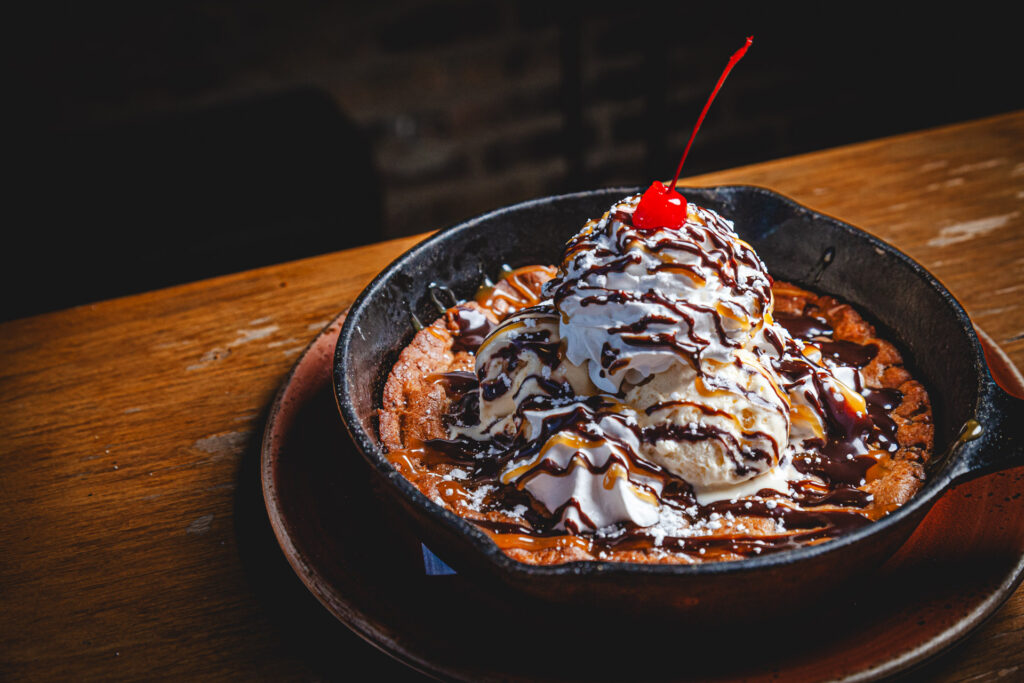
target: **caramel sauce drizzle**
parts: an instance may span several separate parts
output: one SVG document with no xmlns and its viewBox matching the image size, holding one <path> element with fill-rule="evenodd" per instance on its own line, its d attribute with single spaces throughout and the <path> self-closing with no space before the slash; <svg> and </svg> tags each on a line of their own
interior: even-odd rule
<svg viewBox="0 0 1024 683">
<path fill-rule="evenodd" d="M 508 283 L 509 288 L 500 288 L 494 285 L 483 287 L 478 291 L 475 297 L 476 302 L 485 308 L 494 309 L 501 301 L 513 311 L 533 306 L 541 302 L 540 292 L 528 285 L 522 278 L 529 274 L 541 274 L 549 279 L 554 277 L 557 271 L 554 266 L 532 265 L 512 270 L 505 270 L 498 281 Z"/>
<path fill-rule="evenodd" d="M 887 515 L 894 506 L 875 505 L 860 487 L 884 474 L 897 447 L 895 424 L 887 415 L 900 401 L 894 390 L 868 390 L 858 384 L 839 401 L 825 388 L 822 403 L 793 407 L 791 418 L 812 425 L 818 446 L 794 458 L 794 466 L 809 478 L 793 483 L 790 496 L 768 489 L 755 496 L 699 506 L 689 486 L 648 461 L 632 457 L 630 446 L 605 436 L 599 440 L 583 428 L 587 411 L 598 415 L 610 397 L 592 397 L 568 414 L 558 413 L 542 420 L 541 434 L 529 443 L 511 443 L 500 456 L 475 457 L 487 449 L 485 444 L 438 439 L 391 452 L 387 457 L 410 480 L 429 471 L 443 504 L 477 524 L 500 548 L 536 551 L 574 547 L 596 557 L 617 551 L 669 552 L 694 562 L 750 556 L 821 542 Z M 578 535 L 571 524 L 567 533 L 553 528 L 570 506 L 586 521 L 578 502 L 571 499 L 551 516 L 538 513 L 521 486 L 541 471 L 552 476 L 565 476 L 575 467 L 587 467 L 610 490 L 621 477 L 629 480 L 635 491 L 656 501 L 654 490 L 642 483 L 644 478 L 662 481 L 661 502 L 684 512 L 695 524 L 715 516 L 732 515 L 728 533 L 655 538 L 636 525 L 621 524 L 615 533 Z M 665 262 L 660 268 L 682 273 L 698 284 L 706 283 L 705 272 L 712 272 L 735 291 L 753 292 L 757 310 L 747 312 L 722 305 L 698 311 L 715 317 L 718 341 L 724 345 L 734 344 L 725 331 L 724 318 L 747 327 L 773 321 L 761 311 L 770 310 L 774 295 L 769 286 L 737 281 L 738 264 L 760 264 L 751 247 L 724 239 L 712 214 L 705 214 L 701 226 L 686 225 L 691 238 L 713 245 L 705 252 L 682 240 L 632 236 L 630 240 L 655 254 L 668 249 L 691 252 L 700 260 L 699 268 Z M 811 316 L 776 315 L 776 319 L 795 339 L 812 340 L 821 359 L 816 362 L 797 349 L 777 370 L 786 383 L 808 380 L 821 384 L 816 372 L 826 364 L 860 369 L 877 354 L 877 346 L 832 340 L 832 329 L 824 319 Z M 656 293 L 600 292 L 591 303 L 602 303 L 610 297 L 635 298 L 659 305 L 667 315 L 649 317 L 625 332 L 631 344 L 672 348 L 699 370 L 699 347 L 707 341 L 694 334 L 691 315 L 698 307 L 668 300 Z M 521 278 L 531 272 L 553 278 L 557 271 L 551 266 L 532 266 L 502 274 L 507 287 L 483 287 L 474 299 L 483 307 L 518 311 L 541 303 L 542 293 Z M 644 431 L 634 428 L 638 440 L 659 438 L 735 440 L 730 434 L 706 425 L 698 433 L 662 426 Z M 443 383 L 455 406 L 479 389 L 479 378 L 468 372 L 432 376 L 431 380 Z M 708 374 L 698 375 L 696 389 L 705 396 L 732 391 L 757 401 L 758 395 Z M 769 436 L 748 430 L 739 417 L 692 402 L 670 401 L 649 407 L 647 413 L 684 405 L 731 419 L 746 436 Z M 594 222 L 567 245 L 562 264 L 566 267 L 586 249 L 593 249 Z M 776 533 L 750 535 L 739 530 L 743 519 L 770 519 L 777 527 Z M 563 469 L 542 458 L 555 443 L 577 449 Z M 585 450 L 604 443 L 615 447 L 603 466 L 595 467 Z M 686 331 L 682 340 L 673 333 L 642 334 L 649 324 L 673 322 Z M 621 271 L 640 261 L 628 254 L 587 273 Z M 548 287 L 556 302 L 567 293 L 567 283 L 553 279 Z M 502 486 L 497 476 L 511 460 L 524 463 L 505 478 L 512 486 Z M 451 330 L 480 330 L 454 311 Z M 493 489 L 474 510 L 468 503 L 482 485 Z M 477 353 L 485 335 L 462 341 L 464 350 Z M 517 411 L 546 407 L 542 396 L 517 407 Z M 850 405 L 866 407 L 868 418 L 850 419 Z M 509 512 L 517 504 L 526 504 L 521 520 L 509 521 Z M 541 355 L 547 365 L 558 364 L 557 350 Z M 444 478 L 456 467 L 466 473 L 463 480 Z M 618 361 L 612 352 L 601 364 L 612 369 Z M 782 352 L 784 341 L 765 335 Z M 769 459 L 768 453 L 752 453 L 754 460 Z M 517 321 L 505 323 L 507 330 L 524 324 Z M 519 344 L 512 353 L 522 353 L 527 344 Z M 620 242 L 626 239 L 625 230 L 616 231 Z M 780 395 L 787 389 L 771 384 Z M 783 288 L 780 295 L 796 294 Z"/>
</svg>

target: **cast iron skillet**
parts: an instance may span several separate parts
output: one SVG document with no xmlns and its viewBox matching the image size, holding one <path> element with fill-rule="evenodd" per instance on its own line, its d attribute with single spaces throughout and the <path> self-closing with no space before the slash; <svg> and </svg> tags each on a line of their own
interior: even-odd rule
<svg viewBox="0 0 1024 683">
<path fill-rule="evenodd" d="M 913 375 L 925 385 L 931 397 L 935 424 L 935 450 L 925 486 L 909 503 L 878 522 L 822 544 L 736 561 L 684 566 L 586 562 L 536 567 L 511 560 L 474 526 L 428 500 L 385 460 L 375 424 L 384 382 L 398 354 L 415 333 L 411 313 L 426 325 L 439 315 L 431 296 L 431 285 L 447 285 L 459 298 L 470 298 L 487 275 L 495 276 L 503 265 L 556 264 L 565 241 L 590 218 L 599 216 L 618 200 L 643 188 L 608 189 L 544 198 L 503 208 L 442 231 L 409 250 L 379 274 L 354 302 L 341 331 L 335 353 L 334 386 L 341 415 L 357 447 L 387 485 L 382 487 L 408 514 L 424 541 L 453 567 L 516 595 L 563 603 L 586 611 L 598 603 L 605 610 L 731 620 L 800 605 L 878 566 L 899 548 L 940 495 L 955 484 L 992 471 L 1024 464 L 1024 402 L 1007 394 L 991 378 L 969 318 L 952 296 L 928 271 L 889 245 L 845 223 L 810 210 L 768 190 L 744 185 L 682 190 L 687 199 L 733 220 L 739 235 L 752 244 L 774 276 L 847 300 L 876 324 L 881 335 L 899 346 Z"/>
</svg>

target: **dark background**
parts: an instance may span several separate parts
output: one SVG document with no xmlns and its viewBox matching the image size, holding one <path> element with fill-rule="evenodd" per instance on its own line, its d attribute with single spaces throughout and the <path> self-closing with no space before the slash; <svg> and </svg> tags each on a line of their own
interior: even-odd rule
<svg viewBox="0 0 1024 683">
<path fill-rule="evenodd" d="M 1014 24 L 1004 13 L 966 4 L 955 14 L 846 3 L 804 5 L 711 3 L 443 2 L 260 2 L 94 3 L 36 5 L 31 16 L 8 25 L 16 31 L 14 75 L 7 88 L 10 192 L 2 267 L 6 319 L 438 228 L 502 205 L 556 192 L 613 185 L 637 185 L 670 177 L 697 115 L 728 57 L 752 33 L 756 43 L 730 77 L 705 121 L 683 173 L 689 175 L 1018 109 L 1024 106 Z"/>
</svg>

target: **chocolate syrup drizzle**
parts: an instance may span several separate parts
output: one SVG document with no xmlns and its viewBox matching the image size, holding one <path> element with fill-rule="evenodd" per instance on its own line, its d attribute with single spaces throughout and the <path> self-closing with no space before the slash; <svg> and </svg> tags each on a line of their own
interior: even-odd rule
<svg viewBox="0 0 1024 683">
<path fill-rule="evenodd" d="M 858 425 L 830 419 L 831 437 L 817 449 L 799 456 L 794 464 L 801 472 L 818 477 L 825 485 L 811 481 L 795 482 L 788 502 L 775 490 L 765 490 L 762 495 L 698 505 L 689 484 L 668 474 L 659 466 L 639 458 L 628 464 L 641 468 L 644 474 L 669 480 L 660 495 L 661 503 L 675 508 L 696 522 L 718 516 L 771 519 L 780 533 L 652 537 L 645 528 L 626 523 L 597 535 L 580 536 L 588 550 L 596 556 L 618 550 L 659 551 L 684 554 L 700 561 L 723 556 L 750 556 L 789 549 L 831 538 L 871 523 L 868 517 L 851 509 L 867 507 L 871 497 L 859 488 L 877 457 L 866 453 L 871 443 L 890 453 L 896 451 L 895 424 L 887 415 L 902 399 L 896 390 L 867 388 L 854 386 L 868 401 L 870 420 Z M 490 486 L 494 489 L 485 499 L 485 509 L 504 510 L 526 508 L 522 523 L 473 520 L 503 547 L 537 548 L 564 545 L 569 534 L 580 534 L 580 528 L 554 529 L 554 522 L 562 517 L 562 508 L 549 515 L 539 512 L 526 492 L 515 486 L 500 486 L 498 476 L 508 460 L 531 457 L 553 434 L 571 431 L 586 439 L 609 438 L 607 434 L 592 431 L 593 418 L 607 399 L 591 396 L 567 413 L 558 413 L 542 421 L 542 435 L 537 439 L 485 444 L 468 439 L 439 439 L 425 442 L 432 462 L 454 464 L 470 473 L 455 489 L 463 496 L 474 487 Z M 470 426 L 479 416 L 480 382 L 474 373 L 462 371 L 439 374 L 432 378 L 443 386 L 453 402 L 447 421 Z M 796 338 L 822 345 L 834 332 L 821 317 L 780 315 L 775 318 Z M 475 310 L 459 307 L 450 312 L 458 323 L 457 347 L 474 353 L 486 335 L 478 333 L 486 319 Z M 826 357 L 837 366 L 861 368 L 873 359 L 878 347 L 847 342 L 830 347 Z M 523 337 L 518 349 L 532 348 L 551 364 L 557 363 L 557 354 L 541 334 Z M 601 468 L 585 463 L 592 474 L 605 474 L 613 464 L 627 464 L 611 457 Z M 535 396 L 517 408 L 521 411 L 543 408 L 545 402 Z M 571 389 L 561 384 L 548 387 L 553 398 L 571 395 Z M 539 466 L 554 476 L 566 474 L 543 460 Z M 637 437 L 649 440 L 657 435 L 637 430 Z M 788 368 L 792 379 L 806 369 Z M 577 512 L 585 523 L 590 523 L 577 503 Z M 824 506 L 840 506 L 847 509 L 818 509 Z M 679 434 L 678 438 L 698 438 L 690 434 Z"/>
<path fill-rule="evenodd" d="M 486 485 L 482 511 L 524 509 L 521 523 L 472 519 L 503 548 L 546 548 L 569 544 L 581 546 L 597 557 L 619 549 L 681 553 L 696 561 L 774 552 L 824 540 L 868 524 L 872 518 L 858 511 L 870 506 L 871 496 L 861 488 L 879 459 L 898 450 L 895 422 L 888 415 L 902 400 L 898 391 L 864 388 L 859 371 L 875 357 L 879 347 L 835 339 L 832 327 L 822 316 L 777 314 L 774 318 L 793 337 L 787 340 L 766 327 L 764 339 L 780 353 L 773 365 L 786 390 L 809 385 L 806 397 L 827 426 L 824 438 L 806 440 L 792 465 L 808 479 L 792 482 L 789 495 L 770 489 L 742 498 L 699 505 L 690 485 L 636 454 L 631 445 L 595 426 L 599 420 L 618 418 L 608 396 L 573 397 L 572 387 L 543 376 L 530 376 L 542 391 L 515 404 L 518 419 L 528 411 L 549 411 L 532 437 L 498 435 L 484 442 L 464 437 L 426 441 L 420 454 L 425 462 L 455 466 L 468 474 L 453 489 L 463 496 Z M 772 532 L 752 534 L 734 526 L 728 534 L 655 536 L 646 528 L 627 522 L 582 535 L 583 529 L 562 514 L 571 506 L 585 525 L 596 527 L 574 498 L 550 514 L 523 490 L 523 480 L 540 472 L 564 477 L 569 469 L 540 458 L 532 471 L 514 485 L 501 485 L 500 474 L 510 462 L 526 462 L 535 457 L 551 436 L 569 433 L 584 442 L 601 441 L 610 445 L 615 454 L 596 467 L 582 447 L 573 458 L 593 475 L 607 475 L 615 464 L 626 468 L 634 485 L 656 495 L 645 479 L 662 481 L 659 499 L 698 529 L 720 519 L 752 518 L 770 524 Z M 729 337 L 719 311 L 671 300 L 653 291 L 643 293 L 601 290 L 581 305 L 603 304 L 610 298 L 641 300 L 664 311 L 618 329 L 630 344 L 662 346 L 688 359 L 700 374 L 701 352 L 708 342 L 696 335 L 692 314 L 712 315 L 718 344 L 735 347 L 742 345 Z M 687 224 L 688 239 L 711 242 L 712 249 L 697 249 L 686 239 L 665 238 L 664 231 L 638 237 L 636 232 L 619 231 L 617 240 L 640 240 L 650 253 L 670 249 L 693 252 L 700 261 L 687 274 L 705 281 L 712 273 L 736 294 L 753 294 L 759 314 L 771 305 L 770 281 L 739 277 L 739 264 L 763 268 L 755 253 L 741 243 L 724 239 L 713 230 Z M 446 424 L 472 426 L 479 422 L 479 401 L 499 398 L 511 388 L 506 372 L 485 382 L 469 371 L 435 375 L 452 401 Z M 495 353 L 511 367 L 523 353 L 531 352 L 550 370 L 562 361 L 559 343 L 543 328 L 509 337 Z M 620 418 L 622 428 L 632 431 L 638 442 L 666 439 L 696 441 L 713 438 L 729 443 L 727 451 L 739 450 L 733 435 L 709 425 L 660 425 L 643 429 Z M 470 307 L 458 306 L 447 313 L 458 330 L 452 350 L 475 353 L 493 328 L 488 318 Z M 823 384 L 832 369 L 844 369 L 867 404 L 867 413 L 858 413 Z M 594 246 L 585 230 L 567 244 L 562 269 Z M 637 262 L 632 253 L 589 270 L 588 275 L 622 270 Z M 793 338 L 817 346 L 827 369 L 808 361 Z M 548 284 L 555 306 L 574 283 L 557 279 Z M 611 370 L 621 361 L 607 344 L 600 357 L 601 367 Z M 772 463 L 773 454 L 744 448 L 746 461 Z M 650 324 L 675 323 L 683 333 L 646 333 Z M 759 397 L 741 387 L 729 386 L 756 401 Z M 552 308 L 534 307 L 526 312 L 552 313 Z M 714 387 L 715 375 L 706 372 L 703 379 Z M 738 473 L 745 473 L 748 462 L 736 462 Z M 569 401 L 571 409 L 550 410 Z M 408 457 L 399 450 L 391 459 Z M 628 223 L 628 214 L 613 217 Z"/>
</svg>

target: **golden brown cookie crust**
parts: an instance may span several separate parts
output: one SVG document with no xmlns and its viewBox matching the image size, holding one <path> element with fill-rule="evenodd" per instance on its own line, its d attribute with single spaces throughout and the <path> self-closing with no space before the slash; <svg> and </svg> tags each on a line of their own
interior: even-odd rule
<svg viewBox="0 0 1024 683">
<path fill-rule="evenodd" d="M 428 439 L 445 438 L 447 431 L 441 420 L 450 405 L 445 389 L 430 376 L 460 370 L 473 371 L 474 356 L 464 351 L 453 352 L 454 335 L 458 330 L 457 325 L 453 327 L 451 311 L 419 332 L 401 353 L 386 381 L 379 418 L 380 437 L 389 451 L 411 447 Z M 459 306 L 477 309 L 496 322 L 494 315 L 472 301 Z"/>
<path fill-rule="evenodd" d="M 523 518 L 500 511 L 481 512 L 462 504 L 461 485 L 450 477 L 454 466 L 431 457 L 422 447 L 423 440 L 448 437 L 443 417 L 451 406 L 446 391 L 436 380 L 437 374 L 461 370 L 473 371 L 474 357 L 465 351 L 451 351 L 458 328 L 451 311 L 418 334 L 401 354 L 386 382 L 380 418 L 380 436 L 390 452 L 392 462 L 429 498 L 468 519 L 510 523 Z M 877 355 L 860 371 L 866 387 L 873 389 L 896 389 L 903 398 L 888 416 L 897 424 L 898 451 L 883 458 L 867 472 L 866 483 L 859 488 L 874 497 L 867 507 L 855 510 L 875 520 L 908 501 L 920 489 L 933 445 L 932 409 L 924 387 L 910 376 L 897 349 L 889 342 L 876 336 L 876 329 L 850 306 L 832 297 L 819 295 L 786 282 L 774 283 L 775 311 L 784 314 L 822 317 L 833 329 L 833 339 L 878 347 Z M 599 559 L 583 537 L 569 535 L 529 540 L 491 533 L 492 537 L 511 558 L 531 564 L 555 564 L 573 561 Z M 651 549 L 616 549 L 599 556 L 602 560 L 654 563 L 687 563 L 709 559 Z M 744 536 L 766 536 L 779 534 L 773 519 L 737 516 L 710 535 L 725 537 L 736 533 L 735 527 L 742 526 Z M 538 292 L 553 271 L 532 270 L 528 278 L 520 279 Z M 461 305 L 484 312 L 494 322 L 511 311 L 498 295 L 500 316 L 472 301 Z M 713 560 L 740 559 L 740 555 L 727 552 L 715 553 Z M 815 511 L 844 510 L 841 506 L 823 505 Z"/>
</svg>

